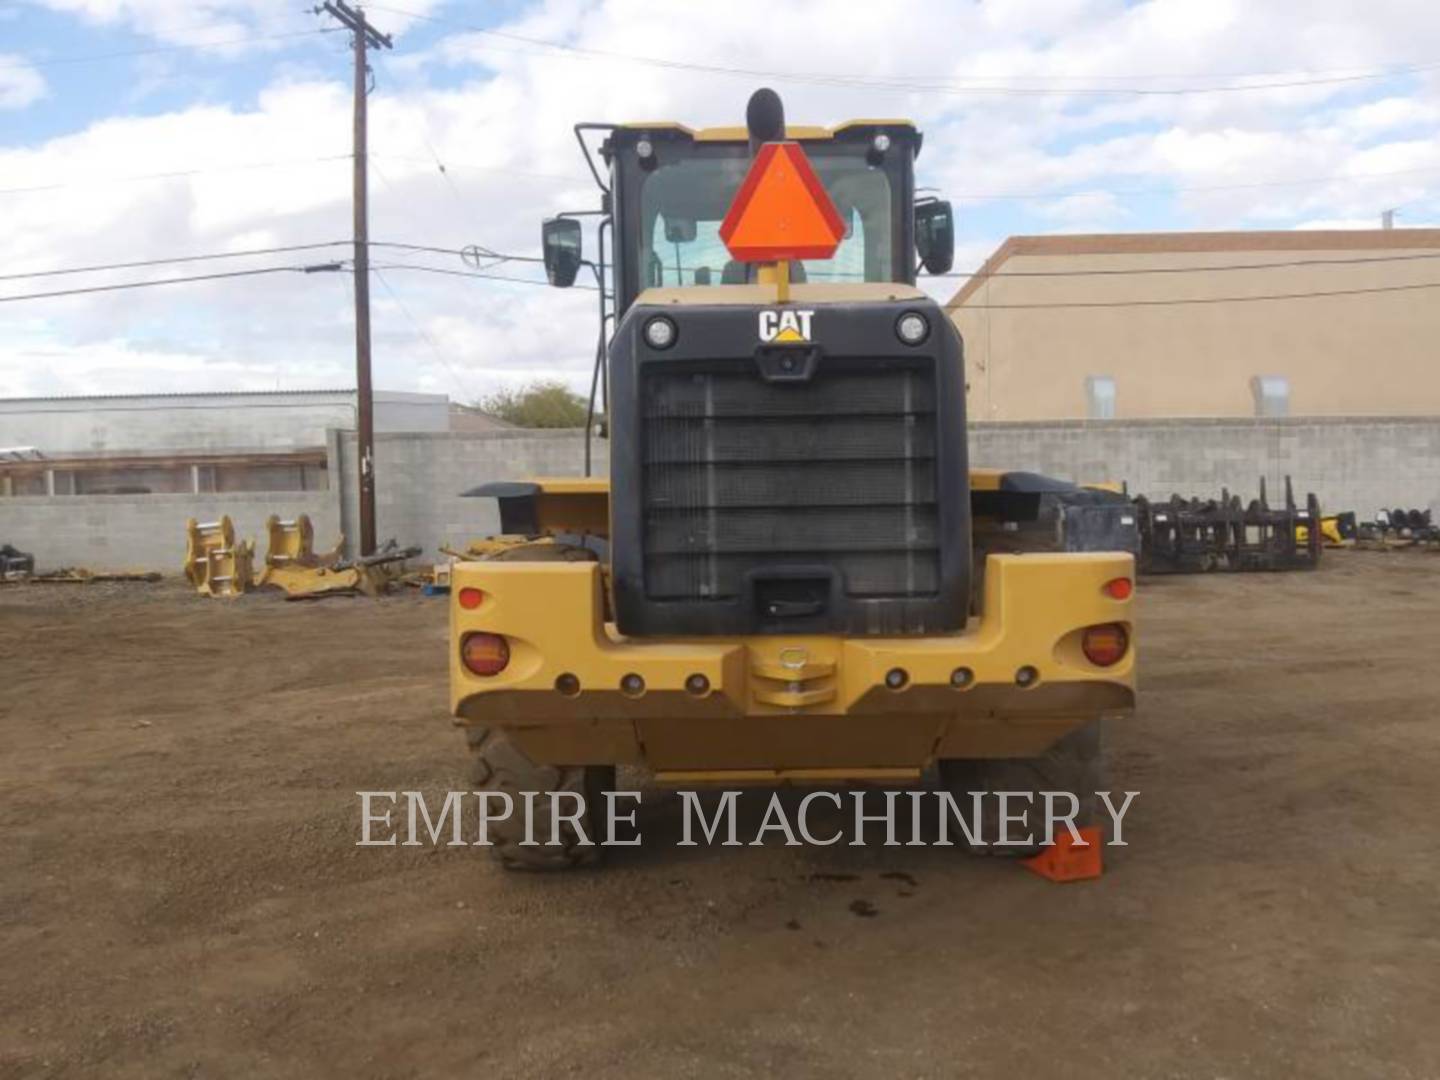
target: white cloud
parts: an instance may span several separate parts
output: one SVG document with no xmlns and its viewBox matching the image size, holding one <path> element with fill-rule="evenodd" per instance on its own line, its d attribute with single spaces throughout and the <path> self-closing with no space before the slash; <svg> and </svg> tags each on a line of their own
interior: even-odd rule
<svg viewBox="0 0 1440 1080">
<path fill-rule="evenodd" d="M 574 52 L 471 31 L 472 6 L 409 0 L 399 6 L 453 21 L 431 49 L 379 55 L 372 107 L 372 236 L 376 239 L 535 252 L 540 219 L 558 210 L 594 207 L 597 197 L 570 133 L 575 121 L 673 118 L 694 125 L 740 122 L 748 93 L 767 82 L 782 92 L 792 121 L 828 123 L 855 116 L 914 115 L 927 133 L 919 180 L 952 195 L 1050 195 L 961 204 L 958 270 L 974 267 L 1011 231 L 1150 228 L 1162 198 L 1135 194 L 1183 188 L 1163 225 L 1186 228 L 1377 220 L 1380 209 L 1431 200 L 1440 180 L 1440 79 L 1427 76 L 1206 95 L 1135 94 L 1131 91 L 1234 84 L 1237 74 L 1283 83 L 1313 72 L 1342 77 L 1440 54 L 1440 24 L 1422 3 L 1376 0 L 1361 11 L 1332 2 L 1049 0 L 1002 4 L 758 2 L 684 6 L 650 0 L 545 0 L 500 29 L 509 34 L 566 43 Z M 32 269 L 339 239 L 349 234 L 349 98 L 340 62 L 331 82 L 302 69 L 274 78 L 247 104 L 215 102 L 135 116 L 121 103 L 104 119 L 30 145 L 0 146 L 0 187 L 62 187 L 0 197 L 12 224 L 0 234 L 0 265 Z M 0 394 L 59 383 L 71 390 L 343 385 L 353 377 L 348 277 L 333 274 L 245 279 L 10 305 L 0 331 Z M 595 332 L 594 294 L 393 270 L 373 290 L 378 386 L 435 389 L 466 397 L 533 376 L 553 374 L 587 386 Z M 266 31 L 283 19 L 302 27 L 292 0 L 43 0 L 94 24 L 126 27 L 171 43 Z M 463 271 L 459 259 L 376 249 L 381 266 L 416 261 Z M 1001 82 L 1017 88 L 1106 88 L 1115 94 L 990 94 Z M 5 283 L 0 294 L 86 282 L 83 277 Z M 710 72 L 623 59 L 622 54 L 730 69 Z M 339 250 L 274 257 L 285 264 L 347 256 Z M 184 266 L 132 272 L 136 279 L 195 272 Z M 124 178 L 196 169 L 207 171 L 161 181 Z M 373 19 L 398 31 L 401 18 L 374 7 Z M 535 278 L 535 267 L 510 266 L 496 272 Z M 958 282 L 926 283 L 944 297 Z"/>
<path fill-rule="evenodd" d="M 1047 218 L 1056 221 L 1064 231 L 1101 231 L 1098 223 L 1107 223 L 1108 227 L 1113 229 L 1118 220 L 1123 219 L 1126 213 L 1120 197 L 1111 193 L 1098 192 L 1089 194 L 1080 194 L 1038 204 L 1037 212 Z"/>
<path fill-rule="evenodd" d="M 27 63 L 23 57 L 14 54 L 0 53 L 0 110 L 23 108 L 46 96 L 47 88 L 45 80 L 35 68 Z"/>
<path fill-rule="evenodd" d="M 1380 226 L 1380 216 L 1368 218 L 1311 219 L 1297 224 L 1295 228 L 1303 230 L 1333 230 L 1374 229 Z M 1440 228 L 1440 222 L 1424 217 L 1417 219 L 1402 218 L 1397 215 L 1396 228 Z"/>
<path fill-rule="evenodd" d="M 1361 137 L 1413 126 L 1426 125 L 1433 127 L 1440 122 L 1440 103 L 1404 97 L 1388 97 L 1341 111 L 1327 124 L 1341 127 L 1348 132 Z"/>
<path fill-rule="evenodd" d="M 71 15 L 95 26 L 124 27 L 169 44 L 209 46 L 220 52 L 231 53 L 244 49 L 280 49 L 285 43 L 279 35 L 334 24 L 327 16 L 316 18 L 307 7 L 288 0 L 31 0 L 36 4 Z M 383 21 L 386 32 L 401 33 L 416 21 L 408 14 L 386 11 Z M 423 17 L 442 0 L 405 0 L 404 11 Z M 267 33 L 278 35 L 267 41 Z"/>
</svg>

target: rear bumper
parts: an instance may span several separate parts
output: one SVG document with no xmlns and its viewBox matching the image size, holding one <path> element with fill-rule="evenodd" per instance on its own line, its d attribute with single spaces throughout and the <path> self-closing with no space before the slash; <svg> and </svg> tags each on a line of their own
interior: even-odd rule
<svg viewBox="0 0 1440 1080">
<path fill-rule="evenodd" d="M 984 614 L 958 634 L 912 639 L 819 636 L 625 640 L 605 624 L 600 569 L 595 563 L 457 563 L 451 577 L 451 702 L 458 723 L 504 726 L 533 759 L 552 764 L 642 763 L 671 772 L 754 770 L 771 775 L 827 771 L 917 771 L 936 758 L 1032 756 L 1083 722 L 1130 712 L 1134 702 L 1133 600 L 1111 599 L 1101 587 L 1116 577 L 1133 578 L 1133 559 L 1122 553 L 995 555 L 987 560 Z M 512 657 L 503 673 L 487 678 L 474 675 L 459 663 L 460 641 L 476 630 L 505 636 Z M 1102 623 L 1124 623 L 1131 632 L 1131 651 L 1110 669 L 1091 665 L 1079 647 L 1084 627 Z M 474 610 L 458 606 L 459 591 L 479 588 L 485 597 Z M 581 689 L 570 696 L 556 688 L 560 675 L 575 676 Z M 640 676 L 644 691 L 621 689 L 627 676 Z M 887 673 L 903 672 L 903 686 L 887 686 Z M 1035 672 L 1028 687 L 1016 682 L 1025 667 Z"/>
</svg>

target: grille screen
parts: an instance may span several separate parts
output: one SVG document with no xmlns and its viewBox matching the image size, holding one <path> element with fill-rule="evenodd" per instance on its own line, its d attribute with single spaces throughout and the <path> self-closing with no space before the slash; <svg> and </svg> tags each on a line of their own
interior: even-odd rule
<svg viewBox="0 0 1440 1080">
<path fill-rule="evenodd" d="M 642 443 L 645 581 L 647 597 L 659 600 L 728 600 L 742 595 L 747 570 L 826 566 L 836 572 L 846 595 L 856 598 L 932 597 L 939 589 L 940 544 L 937 529 L 935 378 L 931 363 L 872 361 L 822 364 L 818 376 L 803 382 L 766 382 L 749 359 L 677 370 L 648 364 L 642 383 Z"/>
</svg>

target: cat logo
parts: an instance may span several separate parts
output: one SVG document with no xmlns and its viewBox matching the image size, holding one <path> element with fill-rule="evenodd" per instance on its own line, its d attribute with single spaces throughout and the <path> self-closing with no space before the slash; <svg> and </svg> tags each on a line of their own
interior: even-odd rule
<svg viewBox="0 0 1440 1080">
<path fill-rule="evenodd" d="M 811 322 L 814 310 L 760 310 L 759 315 L 759 337 L 762 342 L 779 344 L 794 343 L 808 343 L 811 338 Z"/>
</svg>

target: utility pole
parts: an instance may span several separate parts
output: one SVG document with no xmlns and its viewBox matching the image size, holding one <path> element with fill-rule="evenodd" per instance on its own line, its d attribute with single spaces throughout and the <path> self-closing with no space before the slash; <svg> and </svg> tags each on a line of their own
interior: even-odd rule
<svg viewBox="0 0 1440 1080">
<path fill-rule="evenodd" d="M 351 31 L 353 38 L 354 72 L 353 167 L 353 221 L 357 412 L 357 444 L 360 478 L 359 507 L 360 529 L 359 556 L 371 555 L 376 549 L 375 490 L 373 411 L 369 293 L 367 120 L 368 75 L 367 48 L 392 48 L 391 38 L 378 32 L 367 20 L 360 6 L 352 7 L 343 0 L 327 0 L 314 11 L 328 13 Z"/>
</svg>

